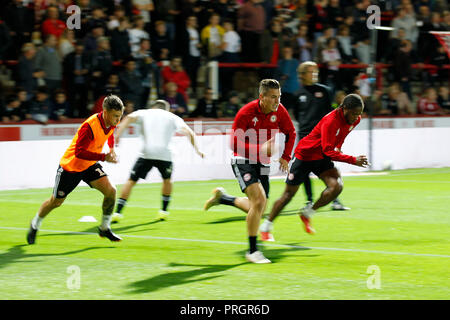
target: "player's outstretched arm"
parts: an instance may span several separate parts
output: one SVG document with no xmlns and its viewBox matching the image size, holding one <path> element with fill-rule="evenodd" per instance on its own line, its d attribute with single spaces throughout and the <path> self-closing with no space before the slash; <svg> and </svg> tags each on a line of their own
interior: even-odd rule
<svg viewBox="0 0 450 320">
<path fill-rule="evenodd" d="M 204 153 L 200 151 L 197 145 L 195 137 L 195 134 L 187 125 L 180 130 L 180 133 L 188 137 L 191 144 L 198 155 L 202 158 L 206 157 L 205 156 Z"/>
<path fill-rule="evenodd" d="M 125 117 L 125 118 L 119 125 L 119 126 L 115 132 L 115 137 L 116 145 L 117 143 L 118 145 L 120 136 L 122 135 L 125 129 L 129 127 L 132 123 L 136 122 L 138 119 L 137 115 L 134 114 L 134 112 Z"/>
</svg>

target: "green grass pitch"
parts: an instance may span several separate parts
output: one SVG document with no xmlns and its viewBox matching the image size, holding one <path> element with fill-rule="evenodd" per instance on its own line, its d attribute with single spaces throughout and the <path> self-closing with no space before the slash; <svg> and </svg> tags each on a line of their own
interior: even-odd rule
<svg viewBox="0 0 450 320">
<path fill-rule="evenodd" d="M 55 210 L 44 220 L 35 245 L 27 246 L 25 237 L 30 221 L 40 205 L 51 194 L 51 189 L 37 189 L 0 191 L 0 290 L 2 299 L 149 299 L 164 300 L 193 299 L 221 300 L 258 299 L 450 299 L 450 168 L 393 171 L 383 175 L 344 177 L 343 203 L 353 209 L 348 212 L 334 212 L 328 207 L 322 208 L 312 220 L 318 234 L 312 236 L 305 233 L 296 212 L 305 202 L 303 187 L 275 223 L 274 235 L 276 242 L 261 244 L 261 249 L 273 264 L 259 265 L 247 263 L 244 257 L 247 247 L 245 214 L 234 208 L 223 206 L 214 207 L 207 212 L 202 211 L 203 204 L 215 186 L 223 186 L 230 194 L 241 195 L 237 181 L 175 182 L 169 221 L 156 221 L 156 214 L 160 206 L 160 184 L 138 184 L 133 191 L 129 202 L 124 211 L 125 220 L 113 225 L 113 230 L 124 238 L 121 243 L 112 243 L 96 234 L 97 222 L 77 222 L 83 215 L 101 219 L 101 193 L 86 187 L 78 187 L 68 198 L 62 207 Z M 284 188 L 283 180 L 272 180 L 268 210 Z M 322 183 L 314 178 L 313 183 L 315 197 L 324 189 Z M 79 270 L 79 282 L 75 281 L 73 270 Z"/>
</svg>

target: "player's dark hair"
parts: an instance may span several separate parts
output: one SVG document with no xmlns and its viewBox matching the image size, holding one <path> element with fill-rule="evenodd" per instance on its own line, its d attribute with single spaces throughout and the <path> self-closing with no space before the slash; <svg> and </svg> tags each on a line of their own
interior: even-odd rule
<svg viewBox="0 0 450 320">
<path fill-rule="evenodd" d="M 110 94 L 106 97 L 105 98 L 103 102 L 103 109 L 110 111 L 111 110 L 123 111 L 124 110 L 124 106 L 122 101 L 118 96 Z"/>
<path fill-rule="evenodd" d="M 259 89 L 259 94 L 265 94 L 268 90 L 273 89 L 279 89 L 281 88 L 280 84 L 277 80 L 273 79 L 264 79 L 260 82 Z"/>
<path fill-rule="evenodd" d="M 364 103 L 361 97 L 357 94 L 350 94 L 345 97 L 344 98 L 340 107 L 347 109 L 353 109 L 360 108 L 364 109 Z"/>
</svg>

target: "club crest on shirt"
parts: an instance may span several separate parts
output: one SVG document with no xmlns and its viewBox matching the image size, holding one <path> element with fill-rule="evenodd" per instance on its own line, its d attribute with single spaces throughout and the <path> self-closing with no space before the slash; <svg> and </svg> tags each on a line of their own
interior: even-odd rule
<svg viewBox="0 0 450 320">
<path fill-rule="evenodd" d="M 248 182 L 251 178 L 251 174 L 250 173 L 246 173 L 243 177 L 244 181 Z"/>
<path fill-rule="evenodd" d="M 315 92 L 315 94 L 314 94 L 316 98 L 322 98 L 323 97 L 323 93 L 321 92 Z"/>
<path fill-rule="evenodd" d="M 255 127 L 258 120 L 257 116 L 256 118 L 255 116 L 252 120 L 254 124 Z"/>
<path fill-rule="evenodd" d="M 339 127 L 336 133 L 336 135 L 337 137 L 340 131 L 340 128 Z"/>
<path fill-rule="evenodd" d="M 272 115 L 270 119 L 271 122 L 275 122 L 277 119 L 276 115 Z"/>
<path fill-rule="evenodd" d="M 62 197 L 66 194 L 65 193 L 64 191 L 58 191 L 58 195 Z"/>
<path fill-rule="evenodd" d="M 289 173 L 288 178 L 288 180 L 293 180 L 294 178 L 294 173 Z"/>
<path fill-rule="evenodd" d="M 299 97 L 299 101 L 302 102 L 306 102 L 307 100 L 307 99 L 306 95 L 302 95 Z"/>
</svg>

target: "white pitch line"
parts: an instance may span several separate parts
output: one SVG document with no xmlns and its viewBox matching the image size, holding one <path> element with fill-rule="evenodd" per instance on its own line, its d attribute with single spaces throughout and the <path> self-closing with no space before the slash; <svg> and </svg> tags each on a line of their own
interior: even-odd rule
<svg viewBox="0 0 450 320">
<path fill-rule="evenodd" d="M 396 252 L 372 250 L 341 248 L 317 247 L 311 247 L 299 246 L 284 244 L 274 244 L 264 243 L 263 245 L 266 247 L 279 247 L 301 249 L 319 250 L 336 251 L 352 252 L 371 253 L 391 255 L 405 255 L 414 256 L 427 257 L 450 258 L 450 255 L 446 255 L 421 253 Z M 219 240 L 197 239 L 187 239 L 183 238 L 163 237 L 149 236 L 139 235 L 119 235 L 125 237 L 145 239 L 162 240 L 182 241 L 195 242 L 215 243 L 220 244 L 247 245 L 247 243 L 245 242 L 223 241 Z M 97 233 L 87 232 L 68 231 L 54 230 L 46 230 L 42 229 L 41 232 L 60 233 L 72 234 L 81 235 L 97 235 Z M 29 228 L 5 227 L 0 227 L 0 229 L 9 230 L 14 230 L 27 231 Z"/>
</svg>

